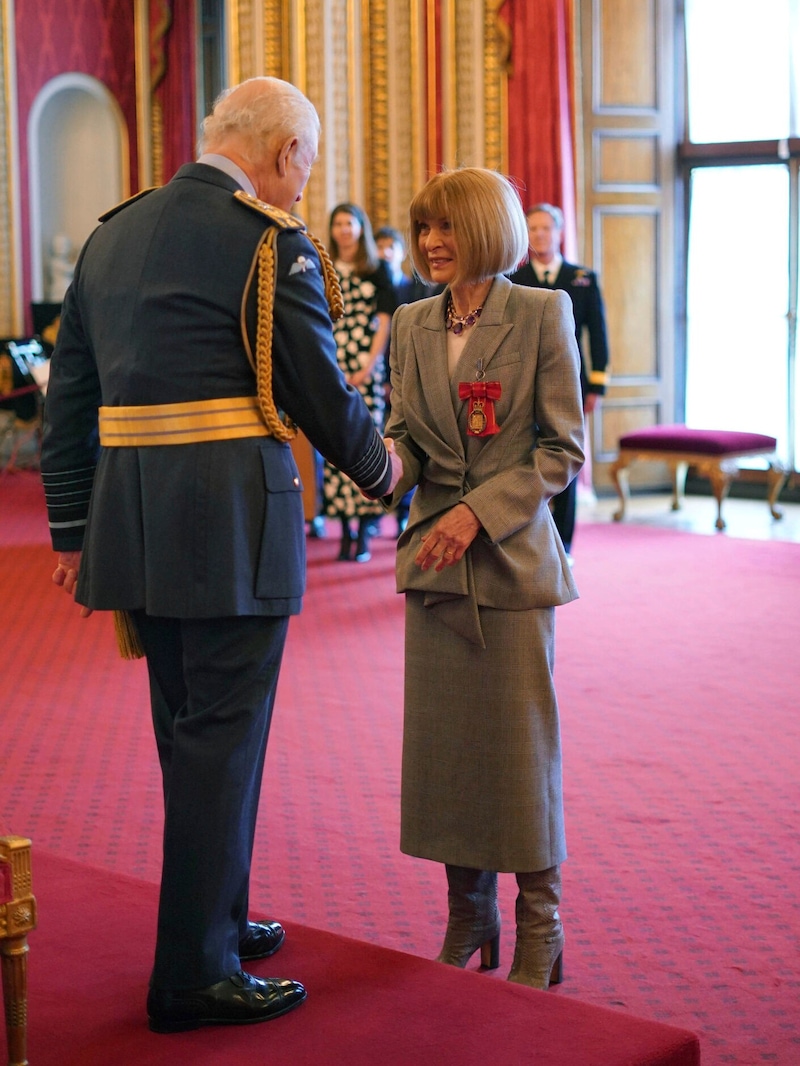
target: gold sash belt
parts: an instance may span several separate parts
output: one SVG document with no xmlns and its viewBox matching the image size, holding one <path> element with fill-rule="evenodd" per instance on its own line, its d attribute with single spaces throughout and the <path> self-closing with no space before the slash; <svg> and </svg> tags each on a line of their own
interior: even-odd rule
<svg viewBox="0 0 800 1066">
<path fill-rule="evenodd" d="M 99 427 L 101 444 L 106 447 L 170 445 L 272 435 L 263 420 L 257 397 L 236 397 L 172 404 L 110 407 L 99 407 Z"/>
</svg>

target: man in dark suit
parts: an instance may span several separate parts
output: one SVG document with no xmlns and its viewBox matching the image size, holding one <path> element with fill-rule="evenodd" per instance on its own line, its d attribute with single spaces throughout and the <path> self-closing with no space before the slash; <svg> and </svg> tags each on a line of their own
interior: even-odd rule
<svg viewBox="0 0 800 1066">
<path fill-rule="evenodd" d="M 530 261 L 509 276 L 512 283 L 535 287 L 549 287 L 566 291 L 572 300 L 577 340 L 581 356 L 581 384 L 585 414 L 594 411 L 607 386 L 609 358 L 603 300 L 595 273 L 585 267 L 563 261 L 560 251 L 564 225 L 563 214 L 559 208 L 547 203 L 538 203 L 528 209 L 526 215 L 529 237 Z M 553 499 L 553 516 L 566 552 L 570 557 L 576 519 L 577 481 L 573 480 L 568 487 Z M 585 339 L 588 333 L 589 356 L 587 361 Z"/>
<path fill-rule="evenodd" d="M 302 195 L 318 148 L 319 122 L 315 109 L 297 88 L 275 78 L 253 78 L 223 95 L 204 124 L 201 156 L 160 189 L 148 191 L 108 213 L 84 245 L 66 298 L 49 382 L 41 463 L 53 545 L 59 555 L 53 581 L 74 595 L 85 617 L 96 609 L 118 611 L 146 656 L 165 803 L 164 851 L 155 958 L 147 1006 L 151 1029 L 160 1032 L 266 1020 L 298 1006 L 307 994 L 300 982 L 251 976 L 241 963 L 273 955 L 285 937 L 279 923 L 248 921 L 249 874 L 265 750 L 289 616 L 299 611 L 305 586 L 305 551 L 302 487 L 289 442 L 295 425 L 371 499 L 390 493 L 400 474 L 400 462 L 382 441 L 357 390 L 348 386 L 338 368 L 330 317 L 341 298 L 333 269 L 321 246 L 289 212 Z"/>
</svg>

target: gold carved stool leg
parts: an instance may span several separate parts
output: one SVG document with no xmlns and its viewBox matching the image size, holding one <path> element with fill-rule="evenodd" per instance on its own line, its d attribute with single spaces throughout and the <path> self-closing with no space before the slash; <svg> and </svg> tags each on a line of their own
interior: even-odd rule
<svg viewBox="0 0 800 1066">
<path fill-rule="evenodd" d="M 31 893 L 30 841 L 23 837 L 0 837 L 0 970 L 2 978 L 9 1066 L 27 1066 L 26 1048 L 27 1037 L 27 935 L 35 926 L 35 900 Z"/>
</svg>

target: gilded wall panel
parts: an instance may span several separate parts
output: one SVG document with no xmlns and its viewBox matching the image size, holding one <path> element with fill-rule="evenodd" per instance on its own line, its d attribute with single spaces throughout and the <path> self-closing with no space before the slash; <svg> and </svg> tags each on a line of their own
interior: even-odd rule
<svg viewBox="0 0 800 1066">
<path fill-rule="evenodd" d="M 369 70 L 369 155 L 365 157 L 365 205 L 368 214 L 375 228 L 389 221 L 389 187 L 388 172 L 389 154 L 388 150 L 389 134 L 388 9 L 387 0 L 373 0 L 368 6 L 370 17 L 364 33 L 365 47 L 369 52 L 368 66 Z"/>
<path fill-rule="evenodd" d="M 504 96 L 508 50 L 507 28 L 499 17 L 502 0 L 232 0 L 228 14 L 230 82 L 263 73 L 290 79 L 307 93 L 319 111 L 322 129 L 320 155 L 299 210 L 314 232 L 326 236 L 329 212 L 336 203 L 351 200 L 364 206 L 375 226 L 389 223 L 404 229 L 408 202 L 427 177 L 443 164 L 502 166 L 505 153 Z M 430 117 L 436 118 L 439 101 L 441 129 L 430 130 Z M 441 142 L 442 159 L 434 148 Z"/>
<path fill-rule="evenodd" d="M 14 206 L 17 200 L 13 182 L 15 149 L 13 110 L 16 98 L 12 90 L 13 58 L 13 13 L 7 0 L 0 0 L 0 123 L 0 335 L 14 335 L 20 332 L 21 327 L 18 315 L 18 287 L 19 279 L 17 266 L 19 259 Z"/>
<path fill-rule="evenodd" d="M 484 165 L 484 102 L 483 35 L 483 0 L 457 0 L 455 7 L 454 60 L 456 93 L 455 102 L 455 150 L 451 165 Z"/>
<path fill-rule="evenodd" d="M 331 203 L 327 206 L 331 209 L 336 203 L 354 198 L 356 194 L 351 192 L 351 139 L 355 123 L 350 113 L 350 99 L 354 92 L 349 65 L 351 50 L 348 46 L 348 0 L 332 0 L 331 48 L 334 62 L 333 89 L 333 106 L 325 133 L 326 138 L 333 149 L 333 178 Z"/>
<path fill-rule="evenodd" d="M 485 152 L 484 166 L 504 172 L 508 171 L 507 133 L 508 119 L 507 76 L 511 45 L 510 32 L 500 13 L 504 0 L 485 0 L 483 53 L 485 78 L 484 91 Z"/>
<path fill-rule="evenodd" d="M 387 202 L 386 217 L 378 222 L 386 222 L 405 232 L 407 224 L 407 206 L 414 193 L 424 183 L 424 132 L 425 122 L 423 82 L 420 65 L 421 13 L 418 0 L 406 5 L 390 4 L 387 13 L 387 31 L 392 43 L 388 53 L 387 82 L 388 103 L 387 114 Z"/>
<path fill-rule="evenodd" d="M 311 230 L 323 240 L 326 236 L 326 230 L 329 201 L 328 188 L 331 177 L 327 147 L 327 135 L 332 109 L 330 94 L 332 79 L 332 64 L 328 47 L 329 31 L 329 4 L 324 0 L 309 0 L 306 7 L 306 93 L 315 104 L 319 114 L 322 130 L 318 161 L 315 165 L 302 202 L 303 214 Z"/>
</svg>

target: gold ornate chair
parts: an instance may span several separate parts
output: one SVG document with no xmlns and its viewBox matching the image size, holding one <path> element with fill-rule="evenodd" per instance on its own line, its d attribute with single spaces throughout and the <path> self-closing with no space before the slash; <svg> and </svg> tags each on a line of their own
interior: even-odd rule
<svg viewBox="0 0 800 1066">
<path fill-rule="evenodd" d="M 31 863 L 31 840 L 16 836 L 0 837 L 0 957 L 7 1038 L 9 1066 L 27 1066 L 26 1048 L 27 1034 L 27 935 L 36 926 L 36 903 L 32 894 Z"/>
</svg>

